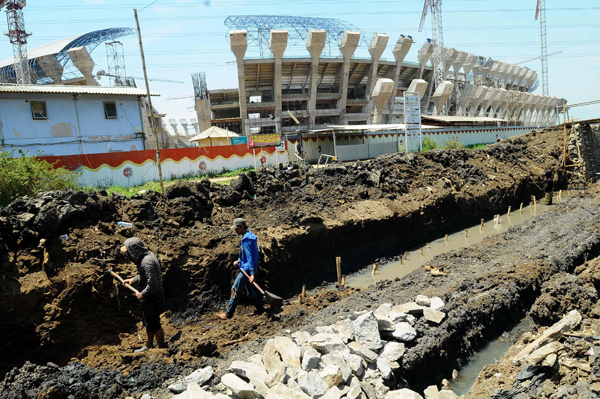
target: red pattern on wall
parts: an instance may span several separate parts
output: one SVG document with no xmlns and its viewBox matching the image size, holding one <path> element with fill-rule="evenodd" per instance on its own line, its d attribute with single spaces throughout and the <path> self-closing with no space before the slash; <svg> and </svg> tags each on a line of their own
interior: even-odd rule
<svg viewBox="0 0 600 399">
<path fill-rule="evenodd" d="M 94 170 L 104 165 L 114 168 L 118 168 L 126 162 L 130 162 L 134 164 L 140 165 L 149 160 L 156 161 L 156 151 L 152 150 L 143 150 L 141 151 L 119 152 L 96 154 L 73 155 L 67 156 L 48 156 L 39 158 L 54 164 L 55 168 L 63 167 L 70 170 L 75 170 L 82 166 Z M 246 144 L 241 144 L 237 145 L 204 147 L 196 147 L 169 149 L 165 149 L 161 150 L 161 162 L 170 161 L 178 162 L 186 158 L 188 158 L 193 161 L 203 157 L 213 160 L 219 157 L 228 159 L 236 155 L 242 157 L 253 154 L 252 149 L 249 149 Z M 271 154 L 275 152 L 275 147 L 261 149 L 262 152 Z M 260 152 L 256 150 L 256 155 Z"/>
</svg>

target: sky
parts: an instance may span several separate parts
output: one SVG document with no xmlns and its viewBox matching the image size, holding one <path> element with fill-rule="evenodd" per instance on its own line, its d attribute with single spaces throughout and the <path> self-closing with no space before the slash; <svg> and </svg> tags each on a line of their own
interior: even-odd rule
<svg viewBox="0 0 600 399">
<path fill-rule="evenodd" d="M 138 9 L 149 78 L 166 79 L 185 83 L 150 81 L 150 89 L 162 95 L 152 99 L 158 111 L 167 115 L 166 119 L 194 118 L 192 72 L 205 72 L 209 89 L 237 88 L 237 67 L 227 39 L 228 28 L 223 23 L 230 15 L 278 15 L 340 19 L 359 28 L 369 43 L 374 33 L 386 33 L 390 38 L 382 59 L 393 60 L 392 50 L 400 34 L 413 36 L 414 43 L 405 60 L 417 62 L 417 52 L 431 34 L 431 18 L 428 14 L 423 32 L 418 31 L 425 0 L 133 0 L 29 0 L 24 10 L 26 28 L 31 34 L 28 40 L 28 49 L 59 39 L 96 30 L 117 27 L 136 27 L 133 9 Z M 442 5 L 444 46 L 506 62 L 515 63 L 540 56 L 540 23 L 534 19 L 537 0 L 444 0 Z M 563 51 L 548 58 L 549 95 L 567 99 L 572 104 L 600 99 L 600 3 L 596 0 L 546 1 L 548 54 Z M 123 43 L 127 75 L 143 78 L 138 37 L 134 35 L 117 39 Z M 572 108 L 570 117 L 585 119 L 600 117 L 600 105 Z M 96 65 L 94 72 L 107 69 L 106 45 L 102 44 L 91 53 Z M 7 37 L 0 35 L 0 60 L 12 57 L 12 48 Z M 287 48 L 285 55 L 309 56 L 304 44 Z M 541 79 L 541 61 L 537 59 L 520 65 L 537 71 Z M 357 48 L 355 56 L 368 58 L 367 46 Z M 249 47 L 246 56 L 259 56 L 258 47 Z M 138 87 L 145 88 L 143 79 L 135 79 Z M 108 79 L 102 78 L 101 85 L 109 85 Z M 190 97 L 172 101 L 169 97 Z M 542 94 L 542 84 L 534 93 Z M 338 56 L 338 51 L 334 48 L 331 56 Z"/>
</svg>

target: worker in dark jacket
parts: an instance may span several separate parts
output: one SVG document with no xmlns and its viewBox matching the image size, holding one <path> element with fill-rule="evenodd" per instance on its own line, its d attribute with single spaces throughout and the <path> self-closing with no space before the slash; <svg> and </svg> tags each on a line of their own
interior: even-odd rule
<svg viewBox="0 0 600 399">
<path fill-rule="evenodd" d="M 251 300 L 256 308 L 256 315 L 264 312 L 263 305 L 258 296 L 252 284 L 254 280 L 258 265 L 258 254 L 257 236 L 248 230 L 247 224 L 244 219 L 239 218 L 234 220 L 232 228 L 236 233 L 242 237 L 239 246 L 239 258 L 234 263 L 234 267 L 243 269 L 249 276 L 249 280 L 240 270 L 231 290 L 231 296 L 226 313 L 217 314 L 217 317 L 223 320 L 232 318 L 239 300 L 239 294 L 247 289 Z"/>
<path fill-rule="evenodd" d="M 543 182 L 545 194 L 545 204 L 548 205 L 552 205 L 553 193 L 553 178 L 551 170 L 546 170 L 544 173 L 544 178 L 545 180 Z"/>
<path fill-rule="evenodd" d="M 141 305 L 143 325 L 146 327 L 147 341 L 145 346 L 134 352 L 143 352 L 154 346 L 154 339 L 155 337 L 159 348 L 165 347 L 164 340 L 164 333 L 160 321 L 160 314 L 162 313 L 164 302 L 164 296 L 162 286 L 162 280 L 161 267 L 156 255 L 145 246 L 140 238 L 134 237 L 127 239 L 120 251 L 128 256 L 136 265 L 138 273 L 135 277 L 124 280 L 124 282 L 130 285 L 137 282 L 140 292 L 135 296 L 142 301 Z"/>
</svg>

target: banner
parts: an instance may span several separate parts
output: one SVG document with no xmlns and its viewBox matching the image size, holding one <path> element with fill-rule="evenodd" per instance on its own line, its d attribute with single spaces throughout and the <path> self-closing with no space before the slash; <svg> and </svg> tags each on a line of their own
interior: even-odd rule
<svg viewBox="0 0 600 399">
<path fill-rule="evenodd" d="M 242 136 L 240 137 L 235 137 L 231 138 L 231 144 L 233 145 L 246 144 L 248 143 L 248 139 L 246 136 Z"/>
<path fill-rule="evenodd" d="M 269 133 L 265 134 L 252 134 L 248 136 L 248 148 L 259 148 L 272 147 L 276 147 L 281 145 L 281 136 L 277 133 Z"/>
</svg>

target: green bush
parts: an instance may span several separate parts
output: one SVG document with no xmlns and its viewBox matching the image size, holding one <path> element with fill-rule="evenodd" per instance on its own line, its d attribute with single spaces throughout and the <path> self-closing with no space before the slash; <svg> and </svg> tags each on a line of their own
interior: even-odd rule
<svg viewBox="0 0 600 399">
<path fill-rule="evenodd" d="M 444 149 L 459 149 L 464 148 L 466 147 L 462 144 L 460 142 L 458 138 L 456 138 L 445 141 Z"/>
<path fill-rule="evenodd" d="M 423 146 L 422 144 L 423 152 L 424 152 L 432 150 L 439 147 L 438 146 L 434 140 L 428 137 L 423 140 Z"/>
<path fill-rule="evenodd" d="M 52 164 L 38 158 L 30 157 L 28 153 L 19 149 L 17 153 L 21 156 L 15 157 L 15 150 L 11 149 L 10 151 L 0 150 L 0 207 L 5 207 L 18 197 L 23 196 L 35 197 L 39 192 L 47 191 L 62 190 L 70 188 L 77 188 L 77 182 L 79 174 L 63 168 L 55 169 Z"/>
</svg>

